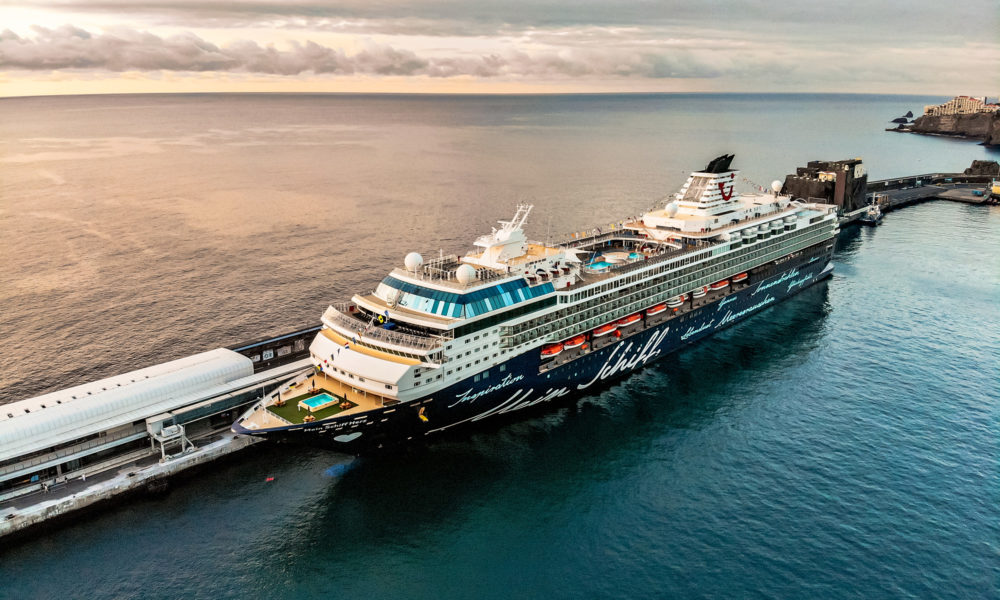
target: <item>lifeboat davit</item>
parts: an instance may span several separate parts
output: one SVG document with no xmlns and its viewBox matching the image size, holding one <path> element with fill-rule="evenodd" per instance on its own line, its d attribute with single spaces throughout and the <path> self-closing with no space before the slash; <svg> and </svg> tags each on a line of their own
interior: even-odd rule
<svg viewBox="0 0 1000 600">
<path fill-rule="evenodd" d="M 725 279 L 714 283 L 709 286 L 712 291 L 717 291 L 723 289 L 729 285 L 729 281 Z"/>
<path fill-rule="evenodd" d="M 627 326 L 635 323 L 641 320 L 641 314 L 637 313 L 623 318 L 617 321 L 618 326 L 621 327 Z"/>
<path fill-rule="evenodd" d="M 564 347 L 562 343 L 558 343 L 554 344 L 550 344 L 543 347 L 540 354 L 544 357 L 553 357 L 557 356 L 562 353 Z"/>
<path fill-rule="evenodd" d="M 650 308 L 646 310 L 647 316 L 652 316 L 664 312 L 667 308 L 667 304 L 661 303 Z"/>
<path fill-rule="evenodd" d="M 748 278 L 747 272 L 743 272 L 733 276 L 732 278 L 732 282 L 734 283 L 738 283 L 744 281 Z"/>
<path fill-rule="evenodd" d="M 601 337 L 609 334 L 617 330 L 618 326 L 617 323 L 609 323 L 599 327 L 593 331 L 593 337 Z"/>
<path fill-rule="evenodd" d="M 703 286 L 691 292 L 692 298 L 700 298 L 706 295 L 708 290 L 708 286 Z"/>
<path fill-rule="evenodd" d="M 586 341 L 586 335 L 580 334 L 568 340 L 563 343 L 563 347 L 567 350 L 576 348 L 582 346 Z"/>
</svg>

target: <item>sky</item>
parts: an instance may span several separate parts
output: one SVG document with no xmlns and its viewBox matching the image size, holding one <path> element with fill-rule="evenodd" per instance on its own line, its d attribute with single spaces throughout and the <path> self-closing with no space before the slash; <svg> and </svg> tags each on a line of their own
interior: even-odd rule
<svg viewBox="0 0 1000 600">
<path fill-rule="evenodd" d="M 598 93 L 607 92 L 835 92 L 995 96 L 1000 94 L 1000 3 L 996 0 L 882 2 L 878 0 L 775 1 L 771 0 L 219 0 L 5 0 L 0 5 L 0 96 L 156 92 Z"/>
</svg>

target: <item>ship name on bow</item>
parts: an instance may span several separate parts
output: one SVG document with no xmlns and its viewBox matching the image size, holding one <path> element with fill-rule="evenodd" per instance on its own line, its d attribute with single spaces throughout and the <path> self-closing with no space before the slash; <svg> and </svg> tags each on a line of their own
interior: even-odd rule
<svg viewBox="0 0 1000 600">
<path fill-rule="evenodd" d="M 509 386 L 523 379 L 524 375 L 507 375 L 503 380 L 496 384 L 488 387 L 481 390 L 475 391 L 471 388 L 461 394 L 456 396 L 457 401 L 448 407 L 450 408 L 461 403 L 474 401 L 481 397 Z"/>
</svg>

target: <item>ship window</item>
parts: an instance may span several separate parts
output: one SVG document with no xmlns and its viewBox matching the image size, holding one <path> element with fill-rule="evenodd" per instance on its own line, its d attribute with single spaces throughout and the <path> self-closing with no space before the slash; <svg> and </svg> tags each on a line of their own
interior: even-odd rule
<svg viewBox="0 0 1000 600">
<path fill-rule="evenodd" d="M 478 382 L 480 379 L 480 375 L 478 374 L 474 376 L 474 382 Z"/>
<path fill-rule="evenodd" d="M 484 379 L 489 377 L 489 371 L 487 370 L 482 373 L 482 376 Z"/>
<path fill-rule="evenodd" d="M 393 386 L 389 384 L 385 384 L 385 388 L 391 390 L 393 389 Z"/>
<path fill-rule="evenodd" d="M 504 364 L 505 365 L 500 365 L 499 369 L 501 373 L 506 371 L 506 365 Z"/>
</svg>

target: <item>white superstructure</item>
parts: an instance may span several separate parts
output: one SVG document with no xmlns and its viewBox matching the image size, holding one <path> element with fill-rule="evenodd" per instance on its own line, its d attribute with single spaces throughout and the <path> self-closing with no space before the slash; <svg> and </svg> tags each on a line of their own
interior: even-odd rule
<svg viewBox="0 0 1000 600">
<path fill-rule="evenodd" d="M 709 285 L 739 273 L 745 282 L 746 271 L 830 239 L 837 229 L 835 207 L 798 202 L 780 194 L 780 182 L 769 192 L 742 196 L 735 191 L 738 171 L 730 169 L 731 155 L 716 158 L 704 170 L 692 173 L 679 192 L 662 207 L 604 230 L 577 235 L 555 245 L 529 241 L 524 229 L 532 207 L 519 205 L 513 218 L 474 240 L 474 250 L 464 256 L 439 254 L 430 260 L 413 251 L 371 293 L 354 295 L 350 301 L 331 305 L 323 315 L 324 328 L 309 347 L 317 376 L 306 383 L 342 400 L 338 419 L 404 403 L 423 402 L 430 395 L 468 379 L 470 384 L 505 376 L 505 362 L 554 342 L 579 354 L 585 344 L 569 340 L 602 325 L 670 300 L 673 311 L 685 301 L 679 297 L 703 298 Z M 304 414 L 286 409 L 268 411 L 268 402 L 281 404 L 308 396 L 310 391 L 295 387 L 275 395 L 240 422 L 250 431 L 326 419 L 332 414 Z M 554 346 L 544 354 L 565 361 L 571 358 Z"/>
</svg>

